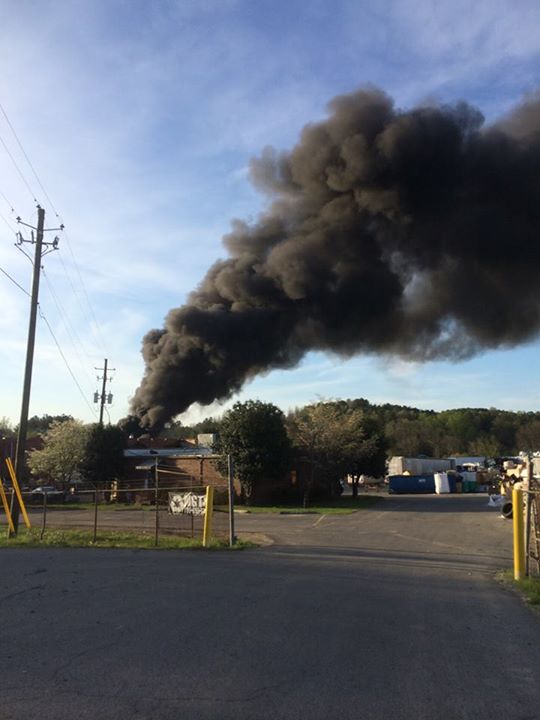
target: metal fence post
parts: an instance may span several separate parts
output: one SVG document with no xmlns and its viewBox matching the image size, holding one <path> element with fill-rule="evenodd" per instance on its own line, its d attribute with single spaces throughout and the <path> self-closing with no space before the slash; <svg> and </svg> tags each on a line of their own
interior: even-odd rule
<svg viewBox="0 0 540 720">
<path fill-rule="evenodd" d="M 158 547 L 159 539 L 159 476 L 158 461 L 156 458 L 155 471 L 155 536 L 154 543 L 155 547 Z"/>
<path fill-rule="evenodd" d="M 513 538 L 514 560 L 514 580 L 522 580 L 525 575 L 525 554 L 524 531 L 523 502 L 523 491 L 519 489 L 513 488 L 512 492 L 513 520 Z"/>
<path fill-rule="evenodd" d="M 43 503 L 42 524 L 40 536 L 40 540 L 42 541 L 43 539 L 46 526 L 47 508 L 47 494 L 45 491 L 43 494 Z"/>
<path fill-rule="evenodd" d="M 526 492 L 525 497 L 525 528 L 524 541 L 525 563 L 525 576 L 529 577 L 530 571 L 530 550 L 532 505 L 530 492 Z"/>
<path fill-rule="evenodd" d="M 212 528 L 213 506 L 214 487 L 209 485 L 206 489 L 206 503 L 203 534 L 203 547 L 208 547 L 210 541 Z"/>
<path fill-rule="evenodd" d="M 94 544 L 97 539 L 97 532 L 98 510 L 98 487 L 96 483 L 94 494 L 94 516 L 93 539 Z"/>
<path fill-rule="evenodd" d="M 234 482 L 233 478 L 234 474 L 234 469 L 232 456 L 230 454 L 227 456 L 228 466 L 228 471 L 229 515 L 229 543 L 232 548 L 236 541 L 235 533 L 234 516 Z"/>
</svg>

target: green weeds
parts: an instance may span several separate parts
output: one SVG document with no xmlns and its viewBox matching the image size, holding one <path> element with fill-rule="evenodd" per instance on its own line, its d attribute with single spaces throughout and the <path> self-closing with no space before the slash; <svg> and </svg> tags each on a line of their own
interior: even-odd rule
<svg viewBox="0 0 540 720">
<path fill-rule="evenodd" d="M 540 578 L 536 577 L 528 577 L 518 581 L 514 580 L 512 571 L 508 570 L 500 573 L 499 578 L 505 584 L 514 588 L 519 591 L 529 604 L 535 606 L 540 606 Z"/>
<path fill-rule="evenodd" d="M 95 543 L 93 539 L 93 532 L 89 530 L 53 529 L 46 531 L 40 540 L 40 530 L 20 529 L 17 536 L 8 539 L 5 533 L 0 534 L 0 548 L 10 548 L 71 547 L 151 549 L 155 548 L 154 533 L 107 531 L 99 531 Z M 157 549 L 171 550 L 176 549 L 202 549 L 202 540 L 164 534 L 159 537 L 159 544 Z M 212 539 L 209 548 L 213 550 L 230 549 L 228 541 L 219 539 Z M 233 549 L 242 549 L 253 545 L 249 542 L 238 540 Z"/>
<path fill-rule="evenodd" d="M 350 514 L 362 509 L 368 508 L 373 505 L 381 501 L 383 497 L 370 496 L 366 495 L 355 498 L 350 497 L 346 498 L 340 498 L 332 502 L 324 504 L 316 504 L 310 505 L 306 508 L 299 506 L 286 505 L 264 506 L 240 506 L 235 508 L 241 512 L 256 513 L 300 514 Z"/>
</svg>

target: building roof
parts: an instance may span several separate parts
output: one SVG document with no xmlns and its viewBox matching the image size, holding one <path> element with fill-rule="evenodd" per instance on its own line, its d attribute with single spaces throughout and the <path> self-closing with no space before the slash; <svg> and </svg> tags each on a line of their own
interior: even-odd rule
<svg viewBox="0 0 540 720">
<path fill-rule="evenodd" d="M 213 456 L 212 450 L 207 447 L 198 447 L 196 446 L 190 447 L 183 446 L 175 448 L 161 448 L 157 449 L 151 448 L 132 448 L 124 449 L 124 458 L 135 457 L 160 457 L 181 458 L 204 457 Z"/>
<path fill-rule="evenodd" d="M 165 448 L 157 450 L 153 449 L 128 449 L 124 450 L 124 458 L 138 460 L 134 470 L 149 470 L 153 468 L 157 465 L 164 470 L 167 466 L 166 461 L 171 460 L 192 459 L 190 460 L 205 459 L 217 459 L 221 456 L 212 453 L 211 448 L 199 447 L 190 448 L 182 447 L 180 448 Z"/>
</svg>

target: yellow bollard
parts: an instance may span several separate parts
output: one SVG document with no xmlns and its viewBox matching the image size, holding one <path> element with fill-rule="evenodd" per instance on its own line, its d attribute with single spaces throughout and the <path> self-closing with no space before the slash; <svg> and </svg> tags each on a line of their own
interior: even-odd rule
<svg viewBox="0 0 540 720">
<path fill-rule="evenodd" d="M 11 477 L 13 487 L 19 502 L 19 504 L 23 517 L 25 523 L 27 528 L 30 529 L 31 525 L 26 509 L 15 472 L 11 459 L 9 456 L 6 460 L 6 464 L 8 468 L 9 473 Z"/>
<path fill-rule="evenodd" d="M 524 531 L 523 502 L 523 490 L 512 488 L 512 497 L 513 535 L 514 561 L 514 580 L 522 580 L 525 576 L 525 554 Z"/>
<path fill-rule="evenodd" d="M 212 526 L 213 508 L 213 504 L 214 488 L 211 486 L 207 486 L 206 491 L 205 516 L 204 524 L 203 537 L 203 547 L 208 547 L 210 541 Z"/>
<path fill-rule="evenodd" d="M 1 477 L 0 479 L 0 494 L 8 522 L 10 531 L 14 533 L 15 530 L 11 514 L 9 504 L 2 484 Z"/>
</svg>

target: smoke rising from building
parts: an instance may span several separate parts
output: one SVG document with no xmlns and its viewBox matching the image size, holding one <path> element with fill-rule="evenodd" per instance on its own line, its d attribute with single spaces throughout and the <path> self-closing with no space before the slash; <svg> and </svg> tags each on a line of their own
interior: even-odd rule
<svg viewBox="0 0 540 720">
<path fill-rule="evenodd" d="M 196 402 L 204 404 L 231 396 L 251 377 L 275 368 L 293 368 L 309 350 L 327 351 L 347 357 L 360 353 L 397 355 L 407 359 L 465 358 L 484 349 L 516 345 L 534 337 L 540 328 L 540 99 L 537 95 L 498 122 L 486 127 L 481 113 L 466 103 L 401 110 L 380 90 L 367 89 L 332 99 L 327 120 L 305 126 L 298 144 L 289 153 L 267 148 L 251 164 L 251 180 L 270 200 L 268 208 L 253 225 L 236 219 L 224 241 L 229 257 L 214 264 L 183 306 L 169 311 L 163 329 L 149 331 L 143 341 L 144 377 L 132 400 L 132 411 L 145 427 L 159 426 Z"/>
</svg>

